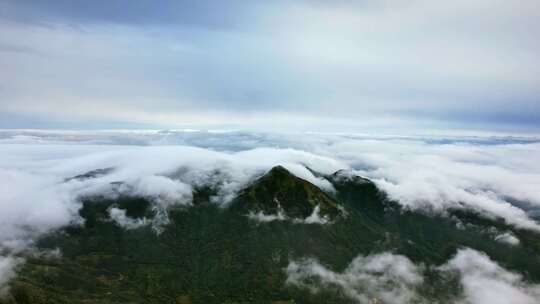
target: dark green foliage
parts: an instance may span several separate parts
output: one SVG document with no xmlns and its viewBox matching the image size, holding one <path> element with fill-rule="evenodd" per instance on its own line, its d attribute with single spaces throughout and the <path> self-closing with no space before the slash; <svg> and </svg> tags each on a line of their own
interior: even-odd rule
<svg viewBox="0 0 540 304">
<path fill-rule="evenodd" d="M 519 270 L 533 280 L 540 281 L 540 236 L 535 232 L 517 229 L 505 223 L 503 219 L 487 219 L 470 210 L 461 209 L 451 210 L 445 215 L 438 215 L 431 212 L 415 212 L 404 209 L 398 203 L 388 200 L 385 195 L 370 181 L 357 176 L 349 178 L 343 172 L 339 171 L 329 177 L 338 191 L 337 199 L 383 226 L 385 230 L 391 233 L 397 237 L 396 252 L 407 256 L 416 262 L 426 262 L 434 264 L 440 264 L 452 257 L 460 247 L 469 247 L 484 252 L 506 267 Z M 493 228 L 500 232 L 511 231 L 521 240 L 521 246 L 511 246 L 494 241 L 494 236 L 488 232 Z M 458 228 L 458 222 L 466 223 L 466 227 Z"/>
<path fill-rule="evenodd" d="M 139 198 L 123 197 L 113 200 L 99 198 L 85 199 L 80 214 L 86 220 L 83 226 L 70 226 L 40 239 L 37 246 L 43 249 L 61 248 L 62 258 L 30 258 L 20 270 L 18 276 L 11 284 L 10 296 L 3 301 L 7 303 L 327 303 L 351 303 L 338 290 L 328 289 L 317 295 L 285 284 L 286 276 L 284 269 L 292 259 L 313 257 L 334 271 L 342 271 L 359 254 L 367 255 L 388 251 L 405 255 L 417 263 L 426 264 L 426 283 L 417 291 L 428 300 L 445 302 L 459 294 L 460 288 L 456 277 L 443 276 L 431 267 L 445 262 L 461 247 L 471 247 L 485 252 L 505 267 L 523 273 L 530 281 L 540 282 L 539 237 L 534 232 L 515 230 L 503 222 L 484 219 L 471 212 L 455 211 L 453 216 L 471 224 L 461 230 L 453 219 L 404 210 L 397 204 L 386 199 L 372 182 L 359 178 L 345 178 L 342 172 L 328 177 L 338 191 L 334 195 L 327 194 L 308 182 L 294 176 L 281 167 L 277 167 L 245 189 L 229 206 L 224 208 L 210 202 L 210 197 L 216 193 L 211 187 L 195 189 L 193 206 L 169 208 L 169 222 L 158 235 L 150 226 L 129 230 L 119 227 L 109 219 L 108 210 L 113 207 L 124 209 L 129 217 L 153 218 L 152 202 Z M 277 212 L 276 197 L 288 216 L 304 218 L 312 213 L 314 207 L 319 205 L 322 213 L 333 218 L 333 224 L 296 224 L 291 221 L 255 222 L 245 215 L 251 211 L 262 211 L 269 214 Z M 485 231 L 491 226 L 503 231 L 512 230 L 521 239 L 522 246 L 508 246 L 494 241 Z"/>
</svg>

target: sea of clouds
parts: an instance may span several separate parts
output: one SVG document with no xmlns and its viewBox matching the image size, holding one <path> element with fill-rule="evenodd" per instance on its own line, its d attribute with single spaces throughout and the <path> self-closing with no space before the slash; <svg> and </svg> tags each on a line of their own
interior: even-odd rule
<svg viewBox="0 0 540 304">
<path fill-rule="evenodd" d="M 0 132 L 0 253 L 0 285 L 4 285 L 20 261 L 15 255 L 32 247 L 33 241 L 42 234 L 79 220 L 80 196 L 95 195 L 113 196 L 125 193 L 151 198 L 157 206 L 164 209 L 171 204 L 190 205 L 193 187 L 209 184 L 215 185 L 219 190 L 213 201 L 225 207 L 235 194 L 251 181 L 276 165 L 283 165 L 293 173 L 330 192 L 335 191 L 328 181 L 313 174 L 307 167 L 320 173 L 329 174 L 342 169 L 370 178 L 392 198 L 409 208 L 429 212 L 443 213 L 449 208 L 467 208 L 475 210 L 488 217 L 501 217 L 516 227 L 540 231 L 540 223 L 535 220 L 540 213 L 540 137 L 481 136 L 375 136 L 364 134 L 329 134 L 313 133 L 291 134 L 259 133 L 221 130 L 133 131 L 61 131 L 5 130 Z M 145 223 L 128 218 L 119 210 L 112 209 L 111 218 L 127 228 L 133 228 Z M 108 173 L 85 179 L 69 179 L 93 170 L 111 168 Z"/>
</svg>

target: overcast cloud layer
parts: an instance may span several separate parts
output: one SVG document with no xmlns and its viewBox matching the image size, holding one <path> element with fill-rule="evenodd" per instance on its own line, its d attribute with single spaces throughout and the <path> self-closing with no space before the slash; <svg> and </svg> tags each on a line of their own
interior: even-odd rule
<svg viewBox="0 0 540 304">
<path fill-rule="evenodd" d="M 112 181 L 125 181 L 132 186 L 120 189 L 138 194 L 158 196 L 162 202 L 176 201 L 189 202 L 192 186 L 204 183 L 217 183 L 213 173 L 217 168 L 223 173 L 217 178 L 226 180 L 221 189 L 219 201 L 226 201 L 253 178 L 276 165 L 284 165 L 297 175 L 310 181 L 329 192 L 333 190 L 329 182 L 313 176 L 304 166 L 326 174 L 342 169 L 350 169 L 354 173 L 371 178 L 393 199 L 410 208 L 443 212 L 449 208 L 468 208 L 480 211 L 484 216 L 502 217 L 515 226 L 540 231 L 540 225 L 530 218 L 540 216 L 540 144 L 538 138 L 478 137 L 388 137 L 348 134 L 283 134 L 230 131 L 183 131 L 70 131 L 4 131 L 0 132 L 0 142 L 3 154 L 0 163 L 4 180 L 12 185 L 4 189 L 6 207 L 14 202 L 29 201 L 28 208 L 37 214 L 33 197 L 23 198 L 29 195 L 44 198 L 50 197 L 52 204 L 67 215 L 72 211 L 75 196 L 85 192 L 104 192 Z M 62 182 L 66 178 L 100 168 L 114 168 L 112 173 L 93 180 Z M 28 188 L 40 189 L 44 193 L 28 192 Z M 21 215 L 21 219 L 29 219 L 28 215 Z M 20 212 L 23 207 L 9 212 Z"/>
<path fill-rule="evenodd" d="M 402 130 L 406 128 L 469 128 L 529 131 L 539 129 L 540 63 L 540 3 L 535 0 L 514 1 L 488 0 L 429 1 L 425 0 L 403 1 L 384 0 L 372 1 L 209 1 L 29 1 L 1 0 L 0 8 L 0 128 L 139 126 L 149 125 L 174 126 L 191 124 L 248 125 L 269 128 L 293 126 L 360 130 L 364 128 Z"/>
</svg>

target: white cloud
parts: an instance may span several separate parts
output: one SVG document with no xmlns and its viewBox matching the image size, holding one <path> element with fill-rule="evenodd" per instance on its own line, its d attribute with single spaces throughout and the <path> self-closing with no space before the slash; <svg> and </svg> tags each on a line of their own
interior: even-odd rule
<svg viewBox="0 0 540 304">
<path fill-rule="evenodd" d="M 151 147 L 104 145 L 72 145 L 61 141 L 44 143 L 39 139 L 27 139 L 21 144 L 3 144 L 0 154 L 0 179 L 4 185 L 0 189 L 0 250 L 7 250 L 7 261 L 11 261 L 12 255 L 29 247 L 38 236 L 71 223 L 79 223 L 78 209 L 82 206 L 77 198 L 81 196 L 102 195 L 114 197 L 120 194 L 130 194 L 148 198 L 154 202 L 155 217 L 151 222 L 153 228 L 159 233 L 161 225 L 168 222 L 166 207 L 171 204 L 191 204 L 192 187 L 208 184 L 214 185 L 219 189 L 214 201 L 225 205 L 235 194 L 252 180 L 279 163 L 325 189 L 332 190 L 328 181 L 314 176 L 299 163 L 307 164 L 323 172 L 331 172 L 343 166 L 335 160 L 296 150 L 262 148 L 233 154 L 186 146 L 155 146 Z M 128 229 L 136 228 L 146 222 L 129 218 L 121 210 L 113 208 L 109 212 L 113 221 Z M 110 173 L 93 178 L 65 180 L 71 177 L 99 168 L 114 168 Z"/>
<path fill-rule="evenodd" d="M 11 278 L 15 276 L 15 269 L 22 261 L 22 259 L 14 257 L 8 256 L 4 256 L 0 255 L 0 296 L 3 296 L 6 292 L 8 287 L 7 284 Z"/>
<path fill-rule="evenodd" d="M 260 211 L 256 213 L 252 212 L 248 213 L 248 218 L 255 221 L 264 223 L 268 222 L 277 221 L 284 221 L 288 219 L 283 213 L 282 211 L 279 211 L 275 214 L 265 214 L 264 212 Z"/>
<path fill-rule="evenodd" d="M 323 289 L 332 288 L 338 288 L 348 297 L 360 303 L 371 303 L 376 299 L 384 303 L 407 303 L 417 296 L 415 290 L 423 281 L 421 273 L 421 268 L 413 264 L 410 260 L 403 256 L 386 253 L 374 255 L 356 257 L 343 272 L 339 273 L 332 271 L 313 259 L 309 259 L 291 262 L 286 269 L 288 284 L 308 289 L 313 293 L 317 293 Z"/>
<path fill-rule="evenodd" d="M 276 207 L 277 211 L 276 214 L 264 214 L 263 210 L 256 213 L 252 211 L 250 211 L 247 215 L 249 219 L 264 223 L 268 222 L 277 221 L 284 221 L 289 219 L 286 215 L 278 199 L 274 197 L 274 202 L 276 203 Z"/>
<path fill-rule="evenodd" d="M 516 246 L 520 244 L 520 241 L 513 233 L 509 232 L 505 232 L 495 236 L 495 240 L 500 242 L 508 244 L 514 246 Z"/>
<path fill-rule="evenodd" d="M 329 223 L 329 219 L 324 216 L 321 216 L 320 213 L 320 206 L 318 205 L 314 207 L 312 214 L 311 214 L 306 218 L 302 220 L 303 223 L 310 224 L 325 224 Z"/>
<path fill-rule="evenodd" d="M 432 209 L 438 211 L 443 211 L 449 208 L 468 208 L 476 210 L 486 216 L 498 216 L 507 220 L 510 224 L 527 229 L 540 230 L 539 224 L 530 219 L 525 211 L 509 202 L 508 197 L 531 205 L 535 208 L 540 208 L 540 189 L 536 186 L 540 181 L 540 144 L 535 143 L 517 144 L 491 144 L 488 138 L 403 138 L 377 139 L 361 137 L 347 137 L 336 140 L 328 145 L 315 148 L 316 153 L 332 156 L 345 162 L 350 166 L 357 169 L 357 173 L 372 179 L 395 200 L 412 209 Z M 428 143 L 437 140 L 443 141 L 445 144 Z"/>
<path fill-rule="evenodd" d="M 4 185 L 0 189 L 0 227 L 0 245 L 5 245 L 10 241 L 30 238 L 58 227 L 68 224 L 75 216 L 79 207 L 74 195 L 70 190 L 69 185 L 62 184 L 55 178 L 31 172 L 26 172 L 21 170 L 7 169 L 0 168 L 0 179 Z"/>
<path fill-rule="evenodd" d="M 67 147 L 49 146 L 45 149 L 26 142 L 28 149 L 23 149 L 21 145 L 4 145 L 7 155 L 0 162 L 1 167 L 17 169 L 22 161 L 27 166 L 37 166 L 33 170 L 55 165 L 54 174 L 63 176 L 74 175 L 103 166 L 120 168 L 108 178 L 101 179 L 105 186 L 109 181 L 144 178 L 148 176 L 173 176 L 180 167 L 187 167 L 172 183 L 181 183 L 189 185 L 222 182 L 219 195 L 228 199 L 256 174 L 261 174 L 272 165 L 281 164 L 297 175 L 328 191 L 334 191 L 328 181 L 313 176 L 303 164 L 327 174 L 342 168 L 356 168 L 358 173 L 374 180 L 395 199 L 404 205 L 413 208 L 429 207 L 436 210 L 444 210 L 448 208 L 472 208 L 486 215 L 502 217 L 516 226 L 537 230 L 537 224 L 529 219 L 524 211 L 507 202 L 508 197 L 530 204 L 535 208 L 540 207 L 540 191 L 537 186 L 540 181 L 540 144 L 535 143 L 491 145 L 493 141 L 501 143 L 505 138 L 477 137 L 386 137 L 360 136 L 352 134 L 333 135 L 317 134 L 300 135 L 288 134 L 258 134 L 243 132 L 212 133 L 202 132 L 158 132 L 154 131 L 106 132 L 79 132 L 7 132 L 3 143 L 11 143 L 18 134 L 31 135 L 34 143 L 73 143 Z M 168 144 L 190 144 L 221 150 L 247 150 L 232 154 L 185 147 L 155 147 L 71 145 L 75 143 L 93 144 L 97 141 L 111 143 Z M 196 170 L 191 170 L 193 162 L 198 164 Z M 446 144 L 429 143 L 438 140 Z M 42 161 L 28 162 L 28 158 Z M 281 147 L 276 149 L 267 146 Z"/>
<path fill-rule="evenodd" d="M 151 199 L 159 200 L 160 202 L 182 204 L 190 204 L 192 197 L 192 189 L 190 185 L 181 182 L 164 176 L 154 175 L 150 175 L 128 180 L 127 179 L 126 183 L 121 185 L 119 191 L 129 194 L 142 197 L 147 197 Z"/>
<path fill-rule="evenodd" d="M 131 229 L 135 229 L 141 227 L 145 225 L 149 222 L 146 218 L 138 219 L 131 218 L 126 215 L 126 210 L 121 209 L 117 208 L 112 208 L 110 209 L 109 210 L 109 215 L 112 220 L 121 227 L 122 227 L 129 230 Z"/>
<path fill-rule="evenodd" d="M 484 303 L 501 304 L 511 303 L 520 304 L 532 304 L 540 302 L 540 285 L 529 284 L 524 281 L 521 275 L 509 271 L 503 268 L 494 262 L 486 255 L 480 252 L 470 249 L 462 249 L 449 261 L 444 265 L 439 268 L 444 271 L 457 271 L 460 276 L 460 281 L 463 287 L 463 299 L 458 303 L 469 304 L 480 304 Z"/>
<path fill-rule="evenodd" d="M 234 132 L 114 131 L 0 131 L 0 179 L 3 185 L 0 189 L 0 247 L 11 252 L 18 252 L 31 245 L 36 236 L 79 220 L 77 212 L 80 207 L 77 197 L 81 195 L 117 195 L 121 193 L 131 193 L 150 198 L 159 206 L 160 219 L 167 220 L 164 210 L 168 204 L 191 204 L 192 188 L 208 184 L 214 185 L 219 191 L 212 201 L 226 205 L 240 189 L 275 165 L 283 165 L 293 173 L 330 192 L 335 191 L 328 181 L 311 173 L 305 166 L 325 174 L 330 174 L 340 169 L 353 169 L 354 173 L 371 178 L 394 199 L 412 209 L 430 209 L 443 211 L 449 208 L 471 208 L 488 217 L 500 216 L 514 226 L 540 231 L 540 225 L 528 216 L 528 212 L 540 210 L 540 144 L 532 142 L 535 138 L 516 139 L 485 137 L 405 137 L 344 134 L 285 134 Z M 91 179 L 71 180 L 65 183 L 66 178 L 100 168 L 114 168 L 110 173 Z M 301 221 L 317 223 L 327 222 L 314 209 L 313 215 Z M 280 215 L 252 214 L 263 221 L 283 219 Z M 516 243 L 514 239 L 503 235 L 498 240 Z M 115 182 L 123 182 L 118 187 L 110 184 Z M 515 205 L 514 200 L 521 201 L 520 205 Z"/>
<path fill-rule="evenodd" d="M 358 303 L 371 303 L 375 301 L 383 303 L 410 303 L 416 301 L 420 303 L 428 302 L 416 291 L 424 284 L 428 284 L 424 277 L 424 266 L 414 264 L 404 256 L 387 253 L 356 257 L 343 272 L 335 272 L 313 259 L 307 259 L 291 262 L 285 270 L 287 275 L 287 283 L 293 286 L 306 289 L 313 293 L 317 293 L 325 289 L 336 288 L 343 294 Z M 510 303 L 523 304 L 531 304 L 540 302 L 540 286 L 526 282 L 520 274 L 509 271 L 500 266 L 483 253 L 466 248 L 458 251 L 456 255 L 443 265 L 433 269 L 443 275 L 454 272 L 463 288 L 461 293 L 455 295 L 450 303 L 461 304 L 481 304 L 485 303 L 502 304 Z"/>
<path fill-rule="evenodd" d="M 481 144 L 499 139 L 483 137 L 442 137 L 408 138 L 313 134 L 304 135 L 282 134 L 179 132 L 134 131 L 86 132 L 82 131 L 58 132 L 20 132 L 4 132 L 3 151 L 0 167 L 8 186 L 0 191 L 6 209 L 14 200 L 21 201 L 23 208 L 7 211 L 11 218 L 29 218 L 24 212 L 32 213 L 37 210 L 34 201 L 38 197 L 43 201 L 51 200 L 58 210 L 51 226 L 64 225 L 76 208 L 70 205 L 76 195 L 111 192 L 110 182 L 122 181 L 126 183 L 120 190 L 137 191 L 139 195 L 174 200 L 178 203 L 190 204 L 191 187 L 210 183 L 219 187 L 219 194 L 213 201 L 227 201 L 251 180 L 275 165 L 283 165 L 293 173 L 330 192 L 334 190 L 327 180 L 314 176 L 305 166 L 326 174 L 345 168 L 355 168 L 357 173 L 372 179 L 394 199 L 411 208 L 429 208 L 442 211 L 448 208 L 471 208 L 487 216 L 501 216 L 513 225 L 538 230 L 538 224 L 531 220 L 525 211 L 507 201 L 508 196 L 536 208 L 540 208 L 540 192 L 537 186 L 540 181 L 540 144 L 532 143 L 497 145 Z M 65 178 L 98 168 L 116 168 L 111 174 L 91 180 L 75 181 L 65 184 L 60 182 Z M 182 146 L 154 146 L 146 147 L 119 145 L 113 143 L 164 144 L 193 144 L 214 149 L 234 150 L 238 146 L 242 151 L 232 153 Z M 442 140 L 458 141 L 444 144 L 428 143 L 424 140 Z M 19 134 L 31 135 L 24 143 L 19 144 Z M 56 210 L 43 203 L 47 211 Z M 23 190 L 29 188 L 40 190 L 31 192 Z M 466 143 L 475 139 L 479 144 Z M 95 145 L 96 141 L 110 145 Z"/>
<path fill-rule="evenodd" d="M 183 146 L 151 146 L 147 147 L 85 144 L 70 144 L 60 139 L 81 136 L 67 132 L 52 142 L 41 139 L 33 139 L 23 144 L 3 144 L 0 154 L 0 178 L 5 186 L 0 189 L 0 222 L 3 228 L 0 232 L 0 245 L 5 248 L 30 242 L 35 236 L 80 220 L 77 213 L 80 206 L 79 197 L 98 194 L 112 197 L 122 194 L 130 194 L 149 198 L 163 208 L 170 204 L 191 204 L 192 187 L 210 184 L 217 187 L 218 193 L 214 201 L 224 205 L 252 180 L 276 165 L 283 165 L 296 174 L 329 191 L 334 190 L 328 181 L 314 176 L 302 164 L 315 168 L 319 171 L 329 173 L 341 168 L 343 164 L 333 159 L 291 149 L 262 148 L 234 153 L 220 152 L 200 148 Z M 65 180 L 71 177 L 99 168 L 114 168 L 110 173 L 90 178 Z M 86 140 L 92 141 L 92 137 L 82 136 Z"/>
<path fill-rule="evenodd" d="M 292 218 L 286 215 L 278 200 L 274 199 L 277 203 L 277 210 L 276 214 L 266 214 L 262 211 L 256 212 L 250 211 L 247 215 L 249 219 L 259 222 L 264 223 L 275 221 L 290 221 L 296 224 L 326 224 L 330 223 L 330 219 L 324 216 L 320 216 L 320 206 L 316 205 L 313 209 L 312 213 L 308 217 L 304 218 Z"/>
</svg>

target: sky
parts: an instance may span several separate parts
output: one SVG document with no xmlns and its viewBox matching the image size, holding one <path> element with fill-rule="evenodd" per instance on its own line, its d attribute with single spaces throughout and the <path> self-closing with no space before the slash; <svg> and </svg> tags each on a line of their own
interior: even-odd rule
<svg viewBox="0 0 540 304">
<path fill-rule="evenodd" d="M 0 0 L 0 128 L 51 129 L 177 128 L 191 126 L 230 128 L 329 131 L 359 131 L 366 130 L 411 133 L 417 130 L 470 130 L 525 133 L 539 133 L 540 122 L 540 1 L 479 0 L 433 1 L 424 0 L 328 1 L 318 0 L 278 1 L 152 1 L 104 0 L 88 1 Z"/>
</svg>

